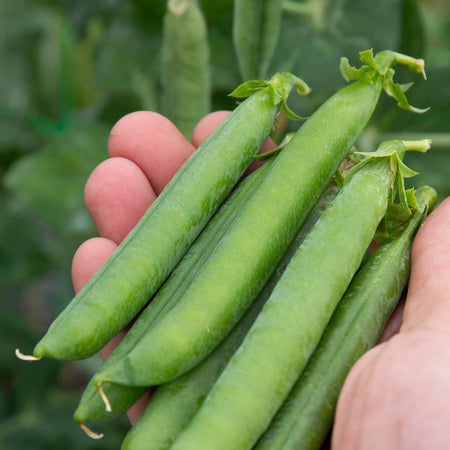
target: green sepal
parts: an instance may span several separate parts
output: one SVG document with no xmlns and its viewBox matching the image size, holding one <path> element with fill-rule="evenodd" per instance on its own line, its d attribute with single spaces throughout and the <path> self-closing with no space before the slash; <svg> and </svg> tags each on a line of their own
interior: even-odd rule
<svg viewBox="0 0 450 450">
<path fill-rule="evenodd" d="M 344 79 L 348 82 L 354 80 L 358 80 L 362 78 L 368 70 L 368 66 L 363 66 L 358 69 L 350 65 L 349 61 L 346 57 L 342 57 L 340 61 L 340 71 Z"/>
<path fill-rule="evenodd" d="M 263 161 L 268 159 L 275 155 L 277 155 L 289 142 L 295 134 L 295 132 L 290 132 L 286 134 L 286 135 L 283 139 L 278 147 L 269 151 L 259 154 L 258 153 L 254 158 L 260 161 Z"/>
<path fill-rule="evenodd" d="M 427 216 L 434 208 L 438 202 L 438 195 L 436 191 L 432 186 L 425 185 L 415 190 L 415 198 L 419 211 L 421 211 L 423 215 L 421 222 L 421 225 Z"/>
<path fill-rule="evenodd" d="M 414 82 L 408 82 L 410 83 L 399 84 L 400 87 L 403 93 L 407 92 L 414 84 Z"/>
<path fill-rule="evenodd" d="M 411 209 L 418 211 L 422 211 L 424 207 L 420 207 L 417 200 L 415 193 L 414 188 L 409 188 L 411 189 L 406 190 L 406 196 L 407 202 Z"/>
<path fill-rule="evenodd" d="M 368 67 L 376 71 L 379 71 L 378 65 L 374 56 L 373 55 L 373 51 L 374 50 L 370 49 L 368 50 L 362 51 L 359 53 L 361 61 L 367 64 Z"/>
<path fill-rule="evenodd" d="M 274 106 L 281 105 L 287 117 L 294 120 L 303 120 L 305 119 L 297 115 L 290 110 L 286 103 L 286 100 L 292 87 L 295 86 L 297 91 L 300 95 L 307 95 L 310 91 L 309 87 L 303 80 L 288 72 L 279 72 L 272 77 L 270 81 L 260 80 L 251 80 L 244 83 L 237 87 L 229 96 L 237 98 L 245 98 L 250 96 L 260 90 L 266 90 Z"/>
<path fill-rule="evenodd" d="M 386 75 L 391 68 L 396 65 L 396 61 L 395 52 L 394 52 L 388 50 L 377 53 L 374 59 L 376 66 L 376 70 L 382 75 Z"/>
<path fill-rule="evenodd" d="M 431 108 L 420 108 L 414 107 L 410 105 L 405 94 L 406 91 L 411 87 L 411 83 L 401 85 L 393 81 L 393 77 L 395 73 L 393 69 L 389 69 L 385 77 L 384 82 L 384 89 L 387 95 L 397 100 L 397 105 L 402 109 L 421 114 L 426 112 Z"/>
<path fill-rule="evenodd" d="M 394 238 L 399 236 L 405 227 L 407 223 L 411 216 L 411 211 L 399 204 L 389 203 L 384 217 L 378 226 L 375 234 L 377 237 Z"/>
<path fill-rule="evenodd" d="M 229 94 L 228 96 L 236 98 L 245 98 L 250 96 L 256 92 L 269 86 L 269 82 L 262 80 L 250 80 L 240 85 Z"/>
<path fill-rule="evenodd" d="M 412 188 L 406 191 L 406 198 L 409 209 L 399 204 L 389 203 L 384 219 L 380 223 L 376 232 L 376 236 L 393 239 L 399 236 L 407 226 L 413 214 L 421 214 L 422 216 L 419 225 L 420 226 L 437 203 L 438 199 L 435 189 L 429 186 L 423 186 L 416 190 Z"/>
<path fill-rule="evenodd" d="M 284 113 L 289 119 L 298 121 L 299 120 L 305 120 L 308 118 L 306 117 L 302 117 L 294 113 L 288 106 L 285 99 L 282 102 L 282 109 Z"/>
</svg>

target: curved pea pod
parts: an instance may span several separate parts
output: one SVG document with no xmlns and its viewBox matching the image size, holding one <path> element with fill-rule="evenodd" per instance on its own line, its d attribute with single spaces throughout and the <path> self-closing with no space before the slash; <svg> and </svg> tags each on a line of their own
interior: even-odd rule
<svg viewBox="0 0 450 450">
<path fill-rule="evenodd" d="M 197 0 L 168 0 L 163 26 L 162 57 L 161 72 L 162 106 L 163 114 L 173 121 L 187 139 L 191 139 L 192 133 L 199 120 L 209 112 L 211 100 L 211 87 L 209 61 L 209 48 L 206 23 Z"/>
<path fill-rule="evenodd" d="M 363 263 L 336 309 L 313 355 L 282 406 L 256 446 L 256 450 L 295 449 L 301 448 L 307 450 L 319 449 L 332 425 L 336 403 L 342 386 L 349 371 L 358 358 L 375 345 L 398 301 L 407 283 L 409 275 L 411 246 L 418 227 L 432 209 L 437 200 L 437 194 L 432 187 L 422 187 L 415 192 L 422 209 L 414 212 L 406 228 L 398 238 L 384 245 L 377 250 Z"/>
<path fill-rule="evenodd" d="M 251 96 L 237 107 L 229 117 L 212 133 L 183 165 L 135 227 L 106 262 L 51 325 L 47 333 L 34 349 L 34 357 L 51 357 L 61 359 L 81 359 L 92 355 L 103 346 L 135 317 L 167 277 L 196 237 L 239 179 L 269 134 L 279 107 L 285 100 L 294 84 L 305 86 L 297 78 L 287 73 L 278 73 L 268 82 L 259 82 L 258 88 L 251 91 Z"/>
<path fill-rule="evenodd" d="M 207 259 L 215 243 L 221 239 L 226 232 L 231 221 L 252 194 L 258 187 L 273 162 L 274 158 L 271 158 L 257 170 L 242 181 L 216 213 L 180 261 L 169 277 L 152 300 L 150 305 L 142 313 L 120 344 L 105 361 L 102 366 L 103 370 L 122 358 L 126 353 L 132 349 L 135 343 L 150 326 L 158 322 L 179 300 L 183 293 L 185 288 L 196 275 Z M 104 393 L 109 403 L 110 412 L 105 408 L 105 404 L 91 378 L 74 415 L 74 421 L 81 423 L 88 421 L 96 422 L 111 419 L 126 412 L 141 395 L 145 392 L 146 388 L 105 384 Z"/>
<path fill-rule="evenodd" d="M 210 449 L 248 449 L 252 447 L 268 425 L 302 371 L 315 348 L 338 302 L 344 293 L 358 268 L 380 222 L 386 211 L 392 186 L 399 185 L 401 163 L 396 151 L 403 151 L 404 147 L 401 142 L 386 143 L 379 151 L 380 157 L 370 157 L 354 171 L 338 195 L 308 234 L 303 243 L 293 257 L 242 344 L 234 355 L 197 413 L 172 446 L 171 450 Z"/>
<path fill-rule="evenodd" d="M 282 0 L 235 0 L 233 14 L 233 40 L 239 66 L 243 79 L 265 78 L 267 71 L 277 43 L 281 21 L 282 9 Z"/>
<path fill-rule="evenodd" d="M 243 315 L 264 285 L 338 167 L 369 120 L 378 101 L 385 79 L 384 75 L 376 69 L 365 66 L 360 80 L 340 90 L 321 106 L 304 124 L 279 155 L 258 189 L 235 218 L 226 236 L 218 242 L 208 259 L 184 293 L 183 298 L 167 315 L 144 335 L 121 361 L 97 373 L 95 382 L 98 387 L 103 383 L 143 386 L 148 386 L 164 383 L 189 370 L 214 349 Z"/>
<path fill-rule="evenodd" d="M 337 194 L 338 188 L 333 182 L 325 191 L 321 197 L 275 271 L 249 310 L 220 345 L 204 360 L 188 372 L 175 379 L 157 388 L 150 400 L 143 414 L 127 435 L 122 445 L 122 449 L 146 450 L 168 448 L 192 417 L 201 405 L 204 399 L 231 357 L 241 343 L 283 272 L 292 256 L 301 244 L 308 232 Z"/>
</svg>

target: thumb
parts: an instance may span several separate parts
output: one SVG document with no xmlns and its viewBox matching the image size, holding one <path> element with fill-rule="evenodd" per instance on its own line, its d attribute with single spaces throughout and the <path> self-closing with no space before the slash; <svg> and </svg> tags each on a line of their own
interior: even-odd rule
<svg viewBox="0 0 450 450">
<path fill-rule="evenodd" d="M 400 332 L 421 330 L 425 328 L 448 333 L 450 326 L 450 197 L 448 197 L 432 212 L 418 232 L 413 245 L 411 259 L 411 274 L 402 325 Z"/>
</svg>

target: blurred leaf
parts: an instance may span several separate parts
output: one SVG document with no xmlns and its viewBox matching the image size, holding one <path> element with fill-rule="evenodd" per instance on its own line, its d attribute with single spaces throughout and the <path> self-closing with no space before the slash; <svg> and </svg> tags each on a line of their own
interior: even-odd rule
<svg viewBox="0 0 450 450">
<path fill-rule="evenodd" d="M 423 18 L 420 9 L 420 0 L 402 0 L 402 24 L 401 41 L 399 51 L 404 54 L 419 58 L 424 56 L 425 48 L 425 32 L 423 22 Z"/>
<path fill-rule="evenodd" d="M 69 131 L 56 136 L 38 153 L 24 157 L 13 166 L 5 178 L 5 184 L 19 199 L 28 205 L 51 225 L 60 231 L 66 233 L 88 234 L 94 232 L 93 225 L 84 205 L 83 196 L 84 185 L 89 175 L 96 165 L 107 157 L 106 144 L 109 129 L 102 125 L 96 124 L 76 123 Z"/>
<path fill-rule="evenodd" d="M 124 16 L 112 24 L 110 28 L 106 29 L 98 43 L 98 56 L 95 78 L 95 84 L 101 94 L 102 102 L 109 102 L 108 97 L 129 93 L 130 97 L 139 98 L 141 107 L 148 110 L 158 110 L 157 91 L 159 80 L 160 51 L 161 41 L 160 35 L 147 35 L 135 27 L 128 17 Z M 132 111 L 120 111 L 121 115 Z"/>
<path fill-rule="evenodd" d="M 434 150 L 431 150 L 429 155 L 425 158 L 417 154 L 407 154 L 405 161 L 409 166 L 419 171 L 419 174 L 412 179 L 406 181 L 406 186 L 417 188 L 424 185 L 429 185 L 435 188 L 439 196 L 439 201 L 441 201 L 448 196 L 450 196 L 450 179 L 449 175 L 450 171 L 450 146 L 445 150 L 438 149 Z"/>
<path fill-rule="evenodd" d="M 129 427 L 127 421 L 124 417 L 109 423 L 102 424 L 101 428 L 105 435 L 103 439 L 97 441 L 89 438 L 82 432 L 76 423 L 72 421 L 72 412 L 75 408 L 78 400 L 78 396 L 53 389 L 39 408 L 28 408 L 4 421 L 0 426 L 0 447 L 4 450 L 14 450 L 20 448 L 24 450 L 59 450 L 63 448 L 67 450 L 78 450 L 83 449 L 87 450 L 102 449 L 108 450 L 119 448 L 120 442 Z"/>
<path fill-rule="evenodd" d="M 12 116 L 0 114 L 0 180 L 7 169 L 13 162 L 32 150 L 37 148 L 42 142 L 42 140 L 38 134 L 26 126 L 23 121 L 18 118 Z M 3 188 L 0 184 L 0 192 Z"/>
<path fill-rule="evenodd" d="M 283 18 L 280 37 L 271 71 L 288 70 L 303 78 L 313 89 L 313 96 L 317 92 L 330 92 L 342 86 L 343 82 L 339 70 L 339 60 L 341 56 L 346 56 L 353 62 L 357 61 L 359 51 L 372 48 L 376 51 L 383 50 L 387 48 L 394 50 L 398 49 L 401 27 L 401 0 L 383 0 L 375 3 L 369 0 L 341 0 L 321 2 L 322 8 L 319 19 L 312 20 L 308 15 L 299 15 L 286 12 Z M 319 2 L 299 2 L 317 7 Z"/>
<path fill-rule="evenodd" d="M 48 229 L 38 219 L 10 199 L 1 198 L 0 205 L 2 213 L 2 220 L 0 223 L 0 292 L 6 292 L 10 289 L 19 286 L 29 280 L 43 273 L 48 268 L 49 260 L 48 254 L 49 250 L 48 240 L 49 241 Z"/>
</svg>

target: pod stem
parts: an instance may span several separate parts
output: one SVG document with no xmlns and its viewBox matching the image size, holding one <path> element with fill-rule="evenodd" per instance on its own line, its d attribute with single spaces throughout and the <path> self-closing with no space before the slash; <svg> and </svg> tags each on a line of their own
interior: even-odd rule
<svg viewBox="0 0 450 450">
<path fill-rule="evenodd" d="M 423 153 L 428 152 L 426 151 L 430 149 L 431 143 L 431 139 L 424 139 L 420 140 L 402 140 L 401 142 L 405 148 L 406 151 L 410 150 L 411 151 L 418 151 Z"/>
<path fill-rule="evenodd" d="M 197 6 L 197 0 L 168 0 L 167 3 L 167 7 L 169 11 L 173 14 L 177 16 L 180 16 L 185 13 L 189 6 L 193 5 Z"/>
<path fill-rule="evenodd" d="M 427 79 L 425 71 L 425 61 L 422 59 L 417 59 L 410 56 L 395 52 L 393 52 L 395 56 L 395 61 L 400 64 L 404 64 L 412 70 L 421 74 L 425 80 Z"/>
<path fill-rule="evenodd" d="M 105 404 L 105 408 L 107 412 L 111 412 L 112 410 L 111 405 L 100 383 L 97 387 L 97 389 L 102 399 Z"/>
<path fill-rule="evenodd" d="M 85 424 L 81 423 L 79 425 L 81 429 L 85 432 L 86 435 L 93 439 L 100 439 L 104 437 L 104 434 L 102 433 L 99 434 L 94 432 L 88 428 Z"/>
<path fill-rule="evenodd" d="M 37 361 L 41 359 L 41 357 L 36 357 L 32 355 L 26 355 L 22 354 L 18 348 L 15 350 L 15 354 L 17 358 L 26 361 Z"/>
<path fill-rule="evenodd" d="M 325 6 L 323 1 L 319 0 L 320 1 L 314 0 L 310 1 L 301 3 L 294 1 L 285 0 L 282 3 L 283 12 L 309 19 L 312 24 L 316 29 L 321 30 L 325 29 L 325 19 L 324 14 Z"/>
</svg>

